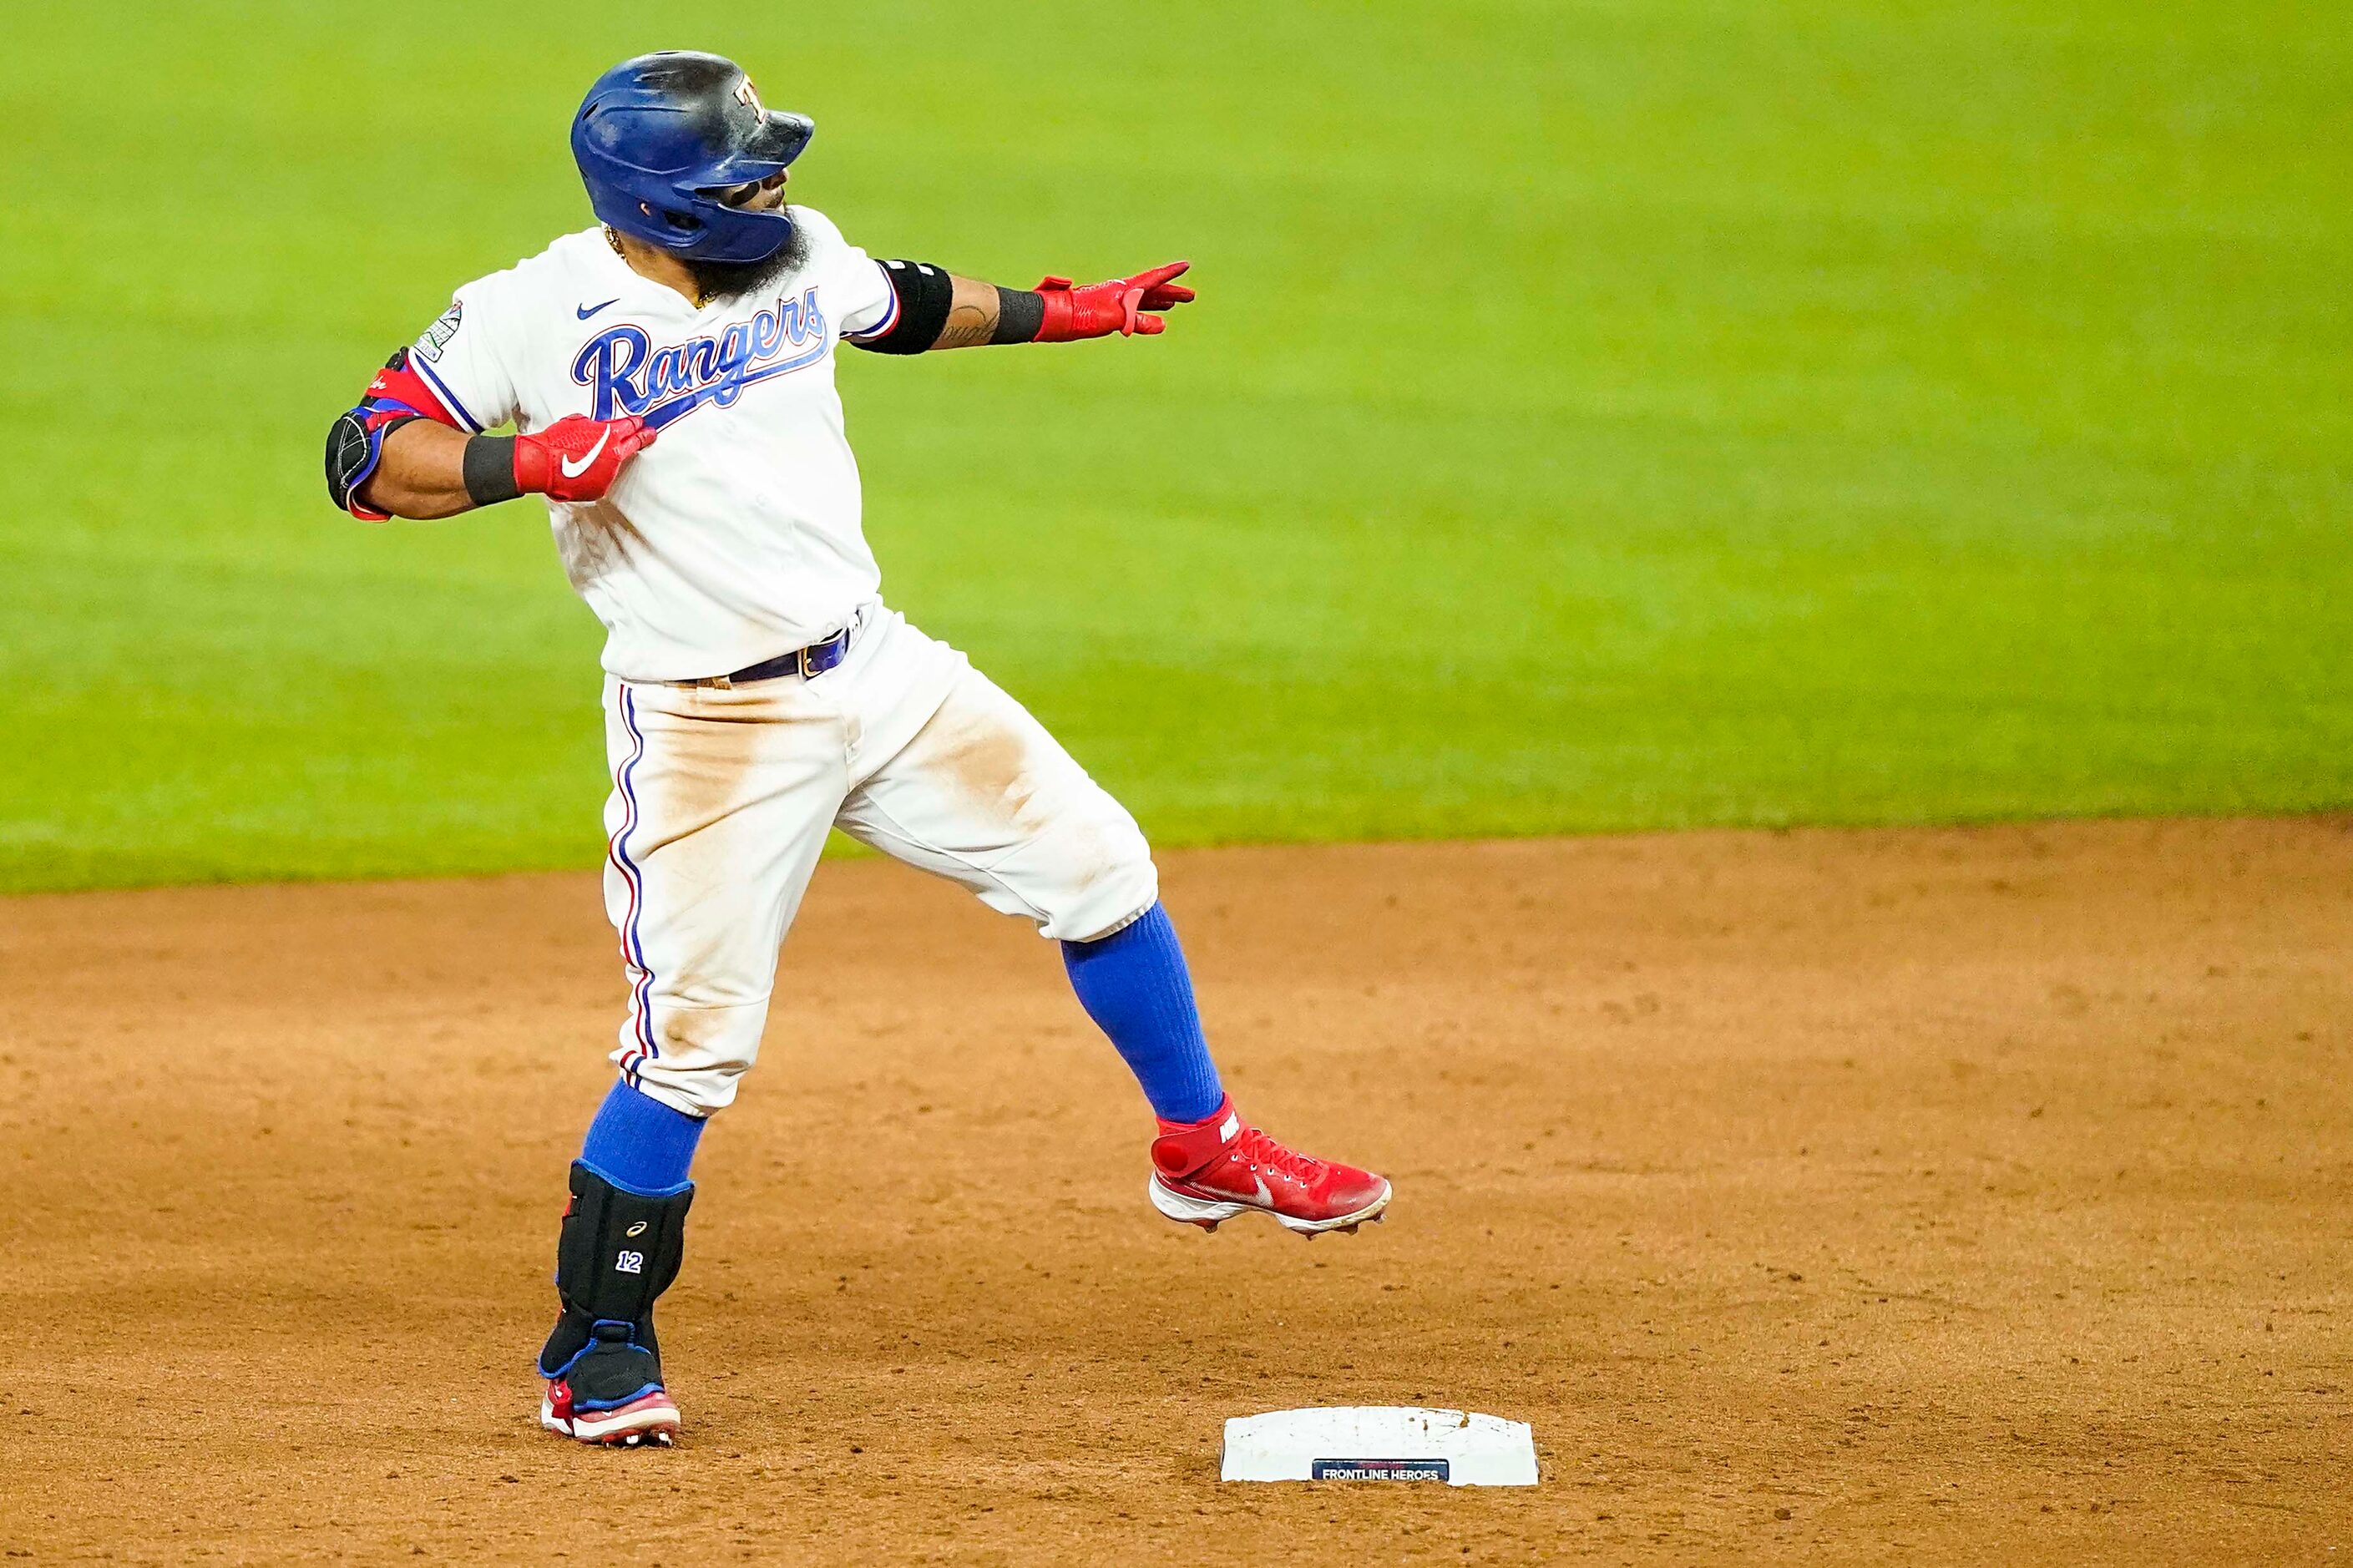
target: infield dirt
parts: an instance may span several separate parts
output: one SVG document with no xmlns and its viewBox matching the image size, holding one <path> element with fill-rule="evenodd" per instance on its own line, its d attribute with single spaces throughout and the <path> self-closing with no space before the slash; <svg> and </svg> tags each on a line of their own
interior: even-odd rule
<svg viewBox="0 0 2353 1568">
<path fill-rule="evenodd" d="M 548 1276 L 565 1163 L 602 1087 L 622 985 L 592 876 L 54 896 L 0 901 L 0 1268 L 13 1321 L 0 1362 L 0 1537 L 12 1557 L 149 1561 L 1372 1563 L 1559 1560 L 2353 1561 L 2353 827 L 2308 821 L 2110 824 L 1199 852 L 1166 856 L 1166 884 L 1238 1101 L 1287 1139 L 1387 1171 L 1399 1194 L 1388 1225 L 1310 1244 L 1256 1221 L 1206 1236 L 1162 1222 L 1144 1204 L 1145 1117 L 1127 1074 L 1071 1001 L 1050 948 L 954 890 L 878 861 L 828 864 L 788 944 L 763 1065 L 705 1142 L 685 1275 L 662 1306 L 663 1347 L 689 1426 L 676 1452 L 594 1452 L 539 1433 L 529 1363 L 554 1305 Z M 1545 1478 L 1535 1490 L 1219 1486 L 1215 1463 L 1224 1416 L 1310 1403 L 1463 1405 L 1534 1422 Z"/>
</svg>

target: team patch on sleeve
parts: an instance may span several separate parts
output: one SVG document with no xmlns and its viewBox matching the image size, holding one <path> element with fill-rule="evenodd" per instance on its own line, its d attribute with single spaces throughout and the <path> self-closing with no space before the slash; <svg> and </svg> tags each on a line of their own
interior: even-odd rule
<svg viewBox="0 0 2353 1568">
<path fill-rule="evenodd" d="M 428 361 L 438 362 L 443 349 L 459 330 L 462 319 L 463 302 L 454 300 L 448 310 L 429 326 L 416 345 L 417 353 Z"/>
</svg>

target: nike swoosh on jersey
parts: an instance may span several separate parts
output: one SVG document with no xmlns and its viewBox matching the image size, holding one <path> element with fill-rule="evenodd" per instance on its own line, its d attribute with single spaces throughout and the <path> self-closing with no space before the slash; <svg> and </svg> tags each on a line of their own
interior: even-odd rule
<svg viewBox="0 0 2353 1568">
<path fill-rule="evenodd" d="M 576 464 L 568 457 L 561 458 L 559 466 L 565 479 L 575 479 L 586 472 L 594 463 L 608 441 L 612 432 L 609 427 L 601 433 L 598 440 Z"/>
<path fill-rule="evenodd" d="M 575 307 L 575 312 L 578 319 L 585 321 L 617 301 L 617 297 L 593 306 L 583 305 Z"/>
</svg>

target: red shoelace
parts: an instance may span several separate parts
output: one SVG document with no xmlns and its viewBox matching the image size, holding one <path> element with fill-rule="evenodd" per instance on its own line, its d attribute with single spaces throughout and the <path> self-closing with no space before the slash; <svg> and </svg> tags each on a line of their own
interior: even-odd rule
<svg viewBox="0 0 2353 1568">
<path fill-rule="evenodd" d="M 1239 1136 L 1231 1152 L 1240 1154 L 1248 1163 L 1290 1177 L 1304 1187 L 1312 1189 L 1328 1163 L 1288 1148 L 1256 1128 L 1249 1127 Z"/>
</svg>

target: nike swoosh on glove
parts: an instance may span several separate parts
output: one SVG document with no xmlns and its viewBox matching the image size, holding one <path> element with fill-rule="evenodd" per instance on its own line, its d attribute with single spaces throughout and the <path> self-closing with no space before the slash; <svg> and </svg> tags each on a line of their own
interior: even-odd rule
<svg viewBox="0 0 2353 1568">
<path fill-rule="evenodd" d="M 568 502 L 601 499 L 613 484 L 621 467 L 656 439 L 657 431 L 635 415 L 605 422 L 573 414 L 556 421 L 541 431 L 516 437 L 513 458 L 514 476 L 521 490 Z"/>
</svg>

